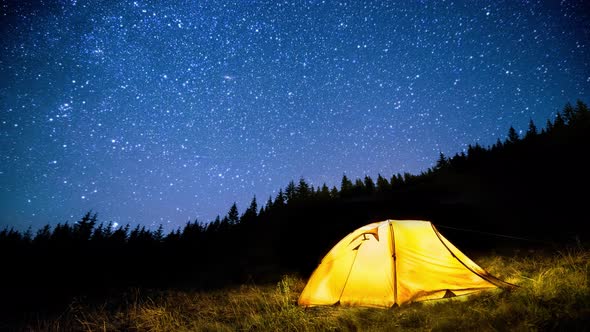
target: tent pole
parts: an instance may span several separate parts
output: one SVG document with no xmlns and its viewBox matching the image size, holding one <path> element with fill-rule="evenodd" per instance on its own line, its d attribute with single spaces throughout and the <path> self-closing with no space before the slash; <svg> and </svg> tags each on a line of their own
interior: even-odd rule
<svg viewBox="0 0 590 332">
<path fill-rule="evenodd" d="M 358 250 L 360 246 L 360 245 L 353 249 L 354 252 L 355 250 L 355 255 L 354 257 L 351 265 L 344 283 L 340 294 L 338 298 L 338 302 L 336 303 L 340 303 L 341 299 L 342 296 L 347 284 L 355 262 L 358 255 Z"/>
<path fill-rule="evenodd" d="M 394 234 L 393 225 L 390 221 L 389 224 L 390 228 L 391 244 L 392 248 L 391 249 L 393 261 L 393 266 L 394 288 L 394 304 L 398 304 L 397 293 L 397 261 L 395 245 L 395 238 Z"/>
</svg>

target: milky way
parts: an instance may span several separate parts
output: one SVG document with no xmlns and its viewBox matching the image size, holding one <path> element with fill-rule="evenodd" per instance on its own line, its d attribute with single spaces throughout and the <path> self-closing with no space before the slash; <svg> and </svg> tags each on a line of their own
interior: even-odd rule
<svg viewBox="0 0 590 332">
<path fill-rule="evenodd" d="M 170 230 L 198 217 L 203 223 L 225 213 L 234 200 L 242 212 L 255 194 L 261 204 L 292 180 L 304 178 L 313 185 L 338 185 L 343 173 L 353 178 L 408 172 L 418 173 L 433 165 L 440 152 L 451 155 L 476 142 L 486 146 L 505 136 L 510 126 L 525 131 L 530 118 L 541 126 L 570 100 L 590 101 L 590 15 L 583 2 L 523 1 L 170 1 L 76 1 L 1 1 L 0 115 L 0 226 L 37 227 L 44 224 L 77 220 L 87 210 L 97 211 L 100 220 L 154 226 L 162 224 Z"/>
</svg>

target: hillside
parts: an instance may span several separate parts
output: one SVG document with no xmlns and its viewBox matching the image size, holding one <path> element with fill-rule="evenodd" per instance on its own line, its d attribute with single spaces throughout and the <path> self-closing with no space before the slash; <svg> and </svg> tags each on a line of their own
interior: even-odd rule
<svg viewBox="0 0 590 332">
<path fill-rule="evenodd" d="M 448 158 L 442 155 L 436 165 L 419 175 L 399 174 L 374 180 L 369 177 L 353 181 L 344 176 L 340 188 L 310 187 L 303 178 L 297 183 L 291 182 L 260 209 L 256 199 L 242 215 L 233 205 L 226 216 L 206 224 L 195 222 L 169 234 L 138 227 L 134 229 L 102 224 L 89 212 L 76 224 L 60 224 L 55 227 L 47 226 L 33 234 L 6 229 L 0 232 L 0 252 L 7 253 L 3 271 L 10 271 L 2 285 L 2 307 L 6 313 L 59 307 L 70 302 L 72 296 L 84 294 L 90 297 L 129 287 L 168 288 L 172 287 L 211 288 L 240 283 L 276 281 L 284 272 L 297 273 L 305 279 L 329 248 L 344 235 L 361 225 L 384 219 L 430 219 L 456 245 L 469 251 L 561 246 L 588 241 L 588 222 L 584 192 L 590 183 L 590 177 L 585 159 L 590 149 L 590 111 L 580 100 L 575 106 L 568 105 L 540 131 L 532 123 L 523 138 L 511 128 L 507 139 L 490 147 L 470 146 L 467 152 Z M 37 282 L 31 283 L 28 276 L 37 276 Z M 488 232 L 512 237 L 491 236 Z"/>
<path fill-rule="evenodd" d="M 286 275 L 274 284 L 248 284 L 216 290 L 201 291 L 189 290 L 135 290 L 108 297 L 98 304 L 89 303 L 82 300 L 75 301 L 56 317 L 30 320 L 28 327 L 35 331 L 56 330 L 81 331 L 305 331 L 532 331 L 587 331 L 590 326 L 590 286 L 587 279 L 590 269 L 590 252 L 578 249 L 552 254 L 531 254 L 509 257 L 487 256 L 478 258 L 479 263 L 492 273 L 521 287 L 511 292 L 484 292 L 464 298 L 449 299 L 430 302 L 418 302 L 388 310 L 374 308 L 329 306 L 306 308 L 297 306 L 296 301 L 305 284 L 304 279 Z"/>
</svg>

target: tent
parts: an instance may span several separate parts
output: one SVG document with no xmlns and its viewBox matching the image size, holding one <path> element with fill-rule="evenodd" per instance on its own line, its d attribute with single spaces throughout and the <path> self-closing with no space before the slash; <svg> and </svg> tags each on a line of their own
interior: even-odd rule
<svg viewBox="0 0 590 332">
<path fill-rule="evenodd" d="M 440 234 L 431 222 L 412 220 L 388 220 L 367 225 L 356 230 L 345 237 L 331 249 L 311 276 L 298 301 L 300 306 L 333 305 L 337 304 L 355 306 L 388 307 L 413 302 L 452 297 L 498 287 L 515 287 L 492 276 L 471 260 Z"/>
</svg>

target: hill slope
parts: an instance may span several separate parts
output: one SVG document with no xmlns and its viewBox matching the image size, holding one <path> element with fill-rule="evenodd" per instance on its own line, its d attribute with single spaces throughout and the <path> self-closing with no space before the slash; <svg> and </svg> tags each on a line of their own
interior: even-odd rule
<svg viewBox="0 0 590 332">
<path fill-rule="evenodd" d="M 36 235 L 6 229 L 0 232 L 0 252 L 9 253 L 3 263 L 6 280 L 1 286 L 3 309 L 19 311 L 69 300 L 71 295 L 101 293 L 107 290 L 132 286 L 163 287 L 215 287 L 238 282 L 276 280 L 284 271 L 295 271 L 306 277 L 327 251 L 342 237 L 361 225 L 384 219 L 423 219 L 433 221 L 445 235 L 462 249 L 498 249 L 502 247 L 545 246 L 547 242 L 564 244 L 587 240 L 589 220 L 585 204 L 590 181 L 586 158 L 590 149 L 590 113 L 584 103 L 578 102 L 575 107 L 569 105 L 539 133 L 533 123 L 523 139 L 511 129 L 507 140 L 488 148 L 472 145 L 466 153 L 447 158 L 442 155 L 436 166 L 419 175 L 394 175 L 389 180 L 381 176 L 375 181 L 368 177 L 353 182 L 344 175 L 341 188 L 311 187 L 302 179 L 296 184 L 292 182 L 260 210 L 255 199 L 241 216 L 234 205 L 226 216 L 208 224 L 188 223 L 184 228 L 166 235 L 161 231 L 97 224 L 96 217 L 89 213 L 74 225 L 64 224 L 39 230 Z M 476 231 L 514 235 L 531 241 L 487 235 Z M 40 276 L 37 283 L 29 283 L 31 276 Z M 455 230 L 468 229 L 471 233 Z"/>
</svg>

